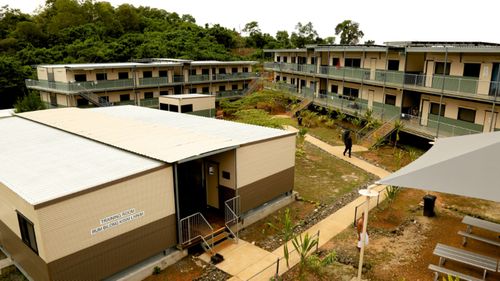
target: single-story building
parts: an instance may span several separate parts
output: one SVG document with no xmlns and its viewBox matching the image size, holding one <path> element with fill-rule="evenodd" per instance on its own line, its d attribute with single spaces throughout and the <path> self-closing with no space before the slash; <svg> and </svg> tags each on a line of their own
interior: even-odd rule
<svg viewBox="0 0 500 281">
<path fill-rule="evenodd" d="M 273 201 L 290 195 L 293 189 L 295 157 L 295 134 L 280 130 L 184 114 L 132 106 L 116 106 L 90 109 L 66 108 L 30 112 L 0 119 L 0 146 L 4 148 L 0 156 L 0 246 L 26 274 L 35 280 L 75 280 L 99 280 L 110 276 L 163 251 L 186 242 L 187 229 L 196 227 L 190 219 L 195 215 L 204 218 L 210 224 L 214 221 L 226 223 L 228 208 L 240 218 Z"/>
<path fill-rule="evenodd" d="M 174 112 L 185 113 L 201 116 L 210 117 L 215 117 L 215 103 L 216 99 L 215 95 L 199 94 L 183 94 L 179 95 L 163 95 L 159 97 L 159 109 L 162 110 Z"/>
</svg>

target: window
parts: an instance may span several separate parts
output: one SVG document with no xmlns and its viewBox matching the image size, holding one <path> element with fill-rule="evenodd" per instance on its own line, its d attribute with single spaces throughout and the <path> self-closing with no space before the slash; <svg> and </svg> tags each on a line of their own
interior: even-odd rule
<svg viewBox="0 0 500 281">
<path fill-rule="evenodd" d="M 197 75 L 197 73 L 196 69 L 191 69 L 190 71 L 190 75 Z"/>
<path fill-rule="evenodd" d="M 232 90 L 238 90 L 238 85 L 236 84 L 232 84 Z"/>
<path fill-rule="evenodd" d="M 194 88 L 190 88 L 189 93 L 192 94 L 196 94 L 197 92 L 197 88 L 193 87 Z"/>
<path fill-rule="evenodd" d="M 222 171 L 222 178 L 229 180 L 230 180 L 230 172 L 224 171 Z"/>
<path fill-rule="evenodd" d="M 340 59 L 335 57 L 336 58 L 332 58 L 332 65 L 335 66 L 339 66 L 340 68 Z"/>
<path fill-rule="evenodd" d="M 160 70 L 159 73 L 159 77 L 168 77 L 168 71 L 166 70 Z"/>
<path fill-rule="evenodd" d="M 249 68 L 247 67 L 243 67 L 243 72 L 245 73 L 249 72 Z"/>
<path fill-rule="evenodd" d="M 209 69 L 205 69 L 207 68 L 203 69 L 202 70 L 202 75 L 209 75 Z"/>
<path fill-rule="evenodd" d="M 209 88 L 210 87 L 203 87 L 202 89 L 202 93 L 210 93 Z"/>
<path fill-rule="evenodd" d="M 390 105 L 391 105 L 395 106 L 396 104 L 396 97 L 395 95 L 391 95 L 387 94 L 386 93 L 385 104 Z"/>
<path fill-rule="evenodd" d="M 298 64 L 306 64 L 307 60 L 307 58 L 305 57 L 298 57 Z"/>
<path fill-rule="evenodd" d="M 169 111 L 174 112 L 178 112 L 178 106 L 176 105 L 171 105 L 170 103 L 169 107 Z"/>
<path fill-rule="evenodd" d="M 360 68 L 361 63 L 361 59 L 359 58 L 345 58 L 345 65 L 343 66 L 347 67 Z"/>
<path fill-rule="evenodd" d="M 388 63 L 388 70 L 398 71 L 399 69 L 399 60 L 389 60 Z"/>
<path fill-rule="evenodd" d="M 118 78 L 121 79 L 129 79 L 129 75 L 128 72 L 119 72 L 118 74 Z"/>
<path fill-rule="evenodd" d="M 96 80 L 100 81 L 101 80 L 107 80 L 107 73 L 97 73 L 96 76 Z"/>
<path fill-rule="evenodd" d="M 17 211 L 17 215 L 20 229 L 21 237 L 22 241 L 30 248 L 36 253 L 38 254 L 38 252 L 36 238 L 34 227 L 33 223 L 29 220 L 23 215 Z"/>
<path fill-rule="evenodd" d="M 87 81 L 86 74 L 75 74 L 74 77 L 75 81 L 78 82 L 83 82 Z"/>
<path fill-rule="evenodd" d="M 163 110 L 168 111 L 168 104 L 160 103 L 160 110 Z"/>
<path fill-rule="evenodd" d="M 315 57 L 311 57 L 310 62 L 310 64 L 316 64 L 316 58 Z"/>
<path fill-rule="evenodd" d="M 89 105 L 89 101 L 85 99 L 81 98 L 79 99 L 77 99 L 77 107 L 82 107 L 87 106 Z"/>
<path fill-rule="evenodd" d="M 296 63 L 296 57 L 292 57 L 291 59 L 291 63 Z"/>
<path fill-rule="evenodd" d="M 477 63 L 465 63 L 464 65 L 464 69 L 463 76 L 470 77 L 475 77 L 479 78 L 480 72 L 481 64 Z"/>
<path fill-rule="evenodd" d="M 160 95 L 168 95 L 168 91 L 160 91 Z"/>
<path fill-rule="evenodd" d="M 151 78 L 152 76 L 152 71 L 143 71 L 143 78 Z"/>
<path fill-rule="evenodd" d="M 295 85 L 296 83 L 296 79 L 295 78 L 291 78 L 291 84 Z"/>
<path fill-rule="evenodd" d="M 226 69 L 224 68 L 219 68 L 219 74 L 226 74 Z"/>
<path fill-rule="evenodd" d="M 226 90 L 226 89 L 225 85 L 221 85 L 220 87 L 219 85 L 219 91 L 222 92 Z"/>
<path fill-rule="evenodd" d="M 444 62 L 436 62 L 435 65 L 435 74 L 442 75 L 449 75 L 450 71 L 450 63 L 447 63 L 446 66 L 446 70 L 444 64 Z"/>
<path fill-rule="evenodd" d="M 184 113 L 193 112 L 193 106 L 192 104 L 188 104 L 186 105 L 181 105 L 181 113 Z"/>
<path fill-rule="evenodd" d="M 109 102 L 109 96 L 100 96 L 99 99 L 100 102 Z"/>
<path fill-rule="evenodd" d="M 276 59 L 277 62 L 280 62 L 280 56 L 277 56 Z"/>
<path fill-rule="evenodd" d="M 233 67 L 232 69 L 232 73 L 237 73 L 238 72 L 238 68 L 237 67 Z"/>
<path fill-rule="evenodd" d="M 476 112 L 475 110 L 464 108 L 460 108 L 459 106 L 458 111 L 458 115 L 457 119 L 463 121 L 474 123 L 475 122 L 475 118 Z"/>
<path fill-rule="evenodd" d="M 441 106 L 441 111 L 439 111 L 439 104 L 437 103 L 431 103 L 430 106 L 430 113 L 434 115 L 439 115 L 444 116 L 445 110 L 445 106 L 443 103 Z"/>
<path fill-rule="evenodd" d="M 283 82 L 286 82 L 287 81 L 287 77 L 285 75 L 283 78 Z"/>
<path fill-rule="evenodd" d="M 144 98 L 147 99 L 153 99 L 154 97 L 154 96 L 153 92 L 145 92 L 144 94 Z"/>
<path fill-rule="evenodd" d="M 305 87 L 306 85 L 306 80 L 301 80 L 300 84 L 301 82 L 300 86 L 302 87 Z"/>
<path fill-rule="evenodd" d="M 331 93 L 333 93 L 337 94 L 338 92 L 338 85 L 331 85 Z"/>
<path fill-rule="evenodd" d="M 130 99 L 130 95 L 128 94 L 121 94 L 120 97 L 120 101 L 129 101 Z"/>
<path fill-rule="evenodd" d="M 286 57 L 283 57 L 283 62 L 286 63 L 287 63 L 287 61 L 288 57 L 284 56 Z"/>
<path fill-rule="evenodd" d="M 276 81 L 280 81 L 280 76 L 278 74 L 276 77 Z"/>
<path fill-rule="evenodd" d="M 346 87 L 344 87 L 343 90 L 343 95 L 352 98 L 357 98 L 359 95 L 359 90 L 357 89 Z"/>
</svg>

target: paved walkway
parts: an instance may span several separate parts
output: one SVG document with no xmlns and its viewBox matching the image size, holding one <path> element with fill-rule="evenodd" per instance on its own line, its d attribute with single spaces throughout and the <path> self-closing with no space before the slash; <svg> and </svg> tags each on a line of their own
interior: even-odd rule
<svg viewBox="0 0 500 281">
<path fill-rule="evenodd" d="M 263 280 L 267 281 L 276 274 L 276 261 L 283 256 L 283 245 L 272 252 L 267 251 L 240 239 L 237 244 L 230 241 L 226 241 L 217 246 L 215 250 L 219 253 L 224 256 L 225 260 L 215 266 L 233 276 L 229 281 L 244 281 L 248 280 L 257 281 Z M 353 224 L 355 208 L 365 202 L 366 198 L 361 196 L 302 233 L 302 235 L 307 233 L 311 236 L 319 233 L 319 247 L 324 246 L 327 242 L 345 229 Z M 309 135 L 306 135 L 305 140 L 329 153 L 381 178 L 391 174 L 381 168 L 355 157 L 350 158 L 342 155 L 344 148 L 343 146 L 333 146 Z M 289 263 L 290 268 L 299 263 L 299 258 L 298 253 L 294 252 L 290 254 Z M 284 261 L 282 259 L 279 266 L 279 273 L 280 275 L 288 270 Z M 373 197 L 370 201 L 370 209 L 376 206 L 377 198 Z M 200 258 L 206 261 L 210 260 L 209 254 L 203 254 Z M 352 151 L 359 151 L 366 150 L 366 148 L 354 146 Z M 377 191 L 383 191 L 386 186 L 378 186 L 373 189 Z M 380 192 L 380 200 L 385 199 L 385 192 Z M 290 241 L 288 247 L 289 251 L 295 248 Z M 286 130 L 295 131 L 298 129 L 290 127 Z"/>
</svg>

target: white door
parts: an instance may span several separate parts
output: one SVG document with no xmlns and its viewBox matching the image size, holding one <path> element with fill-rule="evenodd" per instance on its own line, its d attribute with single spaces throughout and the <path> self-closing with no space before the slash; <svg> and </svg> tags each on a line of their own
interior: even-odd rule
<svg viewBox="0 0 500 281">
<path fill-rule="evenodd" d="M 429 100 L 423 100 L 422 104 L 421 115 L 421 120 L 420 124 L 423 126 L 427 126 L 428 121 L 428 117 L 430 108 L 430 104 Z"/>
<path fill-rule="evenodd" d="M 492 120 L 492 116 L 491 111 L 486 111 L 485 117 L 484 121 L 483 132 L 487 132 L 494 131 L 496 124 L 497 117 L 497 113 L 495 112 L 493 115 L 493 123 Z"/>
<path fill-rule="evenodd" d="M 372 109 L 373 108 L 374 94 L 374 90 L 368 90 L 368 109 Z"/>
<path fill-rule="evenodd" d="M 206 174 L 207 188 L 207 204 L 212 207 L 218 209 L 219 207 L 219 191 L 218 187 L 219 183 L 219 168 L 217 163 L 208 163 L 207 166 Z"/>
</svg>

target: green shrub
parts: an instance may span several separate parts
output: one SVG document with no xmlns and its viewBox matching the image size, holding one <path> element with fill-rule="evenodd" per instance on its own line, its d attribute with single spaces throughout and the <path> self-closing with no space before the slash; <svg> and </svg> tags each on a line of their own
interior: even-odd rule
<svg viewBox="0 0 500 281">
<path fill-rule="evenodd" d="M 161 268 L 159 266 L 155 266 L 153 269 L 153 275 L 157 275 L 161 273 Z"/>
</svg>

